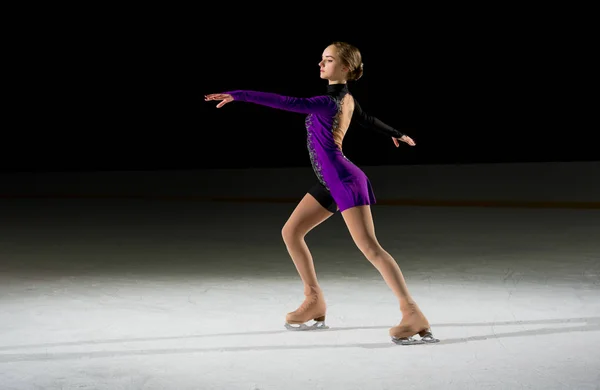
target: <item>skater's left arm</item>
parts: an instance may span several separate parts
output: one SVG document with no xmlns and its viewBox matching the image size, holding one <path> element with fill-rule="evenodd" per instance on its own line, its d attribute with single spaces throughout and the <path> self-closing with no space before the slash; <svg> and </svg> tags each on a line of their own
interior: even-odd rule
<svg viewBox="0 0 600 390">
<path fill-rule="evenodd" d="M 398 140 L 404 142 L 412 146 L 416 146 L 415 142 L 410 137 L 373 116 L 364 111 L 355 99 L 355 105 L 353 119 L 356 119 L 359 124 L 365 128 L 374 130 L 389 136 L 392 137 L 394 143 L 398 148 L 399 144 Z"/>
</svg>

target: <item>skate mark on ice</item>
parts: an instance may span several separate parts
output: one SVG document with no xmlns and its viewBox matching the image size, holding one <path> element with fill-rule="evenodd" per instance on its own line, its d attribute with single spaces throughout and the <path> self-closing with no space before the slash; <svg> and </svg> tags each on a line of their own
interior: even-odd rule
<svg viewBox="0 0 600 390">
<path fill-rule="evenodd" d="M 532 335 L 544 335 L 575 332 L 600 331 L 600 317 L 582 317 L 580 318 L 533 320 L 503 321 L 467 323 L 442 323 L 432 324 L 431 328 L 450 327 L 483 327 L 507 325 L 544 325 L 585 323 L 585 325 L 574 326 L 563 328 L 547 328 L 500 333 L 488 336 L 475 336 L 442 340 L 439 344 L 453 344 L 463 342 L 484 340 L 494 338 L 518 337 Z M 179 336 L 169 336 L 134 338 L 119 338 L 96 340 L 60 342 L 0 346 L 0 351 L 5 351 L 25 349 L 77 346 L 91 345 L 132 343 L 153 341 L 188 340 L 217 337 L 255 336 L 285 334 L 289 334 L 290 330 L 282 329 L 277 330 L 239 332 L 198 334 Z M 329 332 L 363 330 L 376 330 L 389 329 L 389 324 L 380 326 L 365 326 L 335 327 L 321 330 L 318 332 Z M 354 344 L 340 347 L 362 347 L 369 348 L 381 346 L 387 347 L 390 343 L 377 343 L 373 344 Z M 6 360 L 6 356 L 21 356 L 17 354 L 0 355 L 0 362 L 12 361 Z M 197 349 L 198 352 L 210 350 Z M 265 347 L 267 348 L 280 349 L 276 347 Z M 227 350 L 228 348 L 218 349 L 214 350 Z M 89 356 L 85 352 L 81 356 Z M 325 348 L 335 347 L 324 345 Z M 312 349 L 320 346 L 311 346 Z M 290 349 L 295 348 L 290 345 Z"/>
<path fill-rule="evenodd" d="M 152 349 L 119 351 L 65 352 L 54 353 L 50 352 L 25 354 L 0 354 L 0 364 L 27 361 L 50 361 L 124 357 L 129 356 L 135 356 L 189 354 L 209 353 L 275 351 L 288 350 L 306 350 L 327 349 L 356 348 L 378 349 L 383 348 L 398 348 L 395 344 L 388 342 L 383 343 L 376 343 L 328 344 L 292 345 L 226 347 L 192 348 Z M 557 329 L 540 329 L 510 333 L 496 334 L 496 336 L 474 336 L 465 338 L 445 339 L 433 345 L 445 345 L 476 341 L 483 341 L 495 337 L 515 337 L 557 334 L 569 332 L 600 331 L 600 325 L 584 326 Z"/>
</svg>

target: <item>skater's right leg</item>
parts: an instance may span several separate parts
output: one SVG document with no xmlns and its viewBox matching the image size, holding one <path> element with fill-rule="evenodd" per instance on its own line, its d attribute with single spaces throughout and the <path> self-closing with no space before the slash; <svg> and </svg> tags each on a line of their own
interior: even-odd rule
<svg viewBox="0 0 600 390">
<path fill-rule="evenodd" d="M 288 314 L 285 321 L 289 324 L 301 324 L 314 319 L 323 322 L 326 308 L 325 301 L 317 277 L 312 256 L 304 239 L 310 231 L 334 214 L 331 210 L 326 208 L 310 194 L 306 194 L 297 206 L 285 224 L 282 230 L 282 236 L 288 252 L 299 274 L 304 286 L 305 301 L 297 310 Z"/>
</svg>

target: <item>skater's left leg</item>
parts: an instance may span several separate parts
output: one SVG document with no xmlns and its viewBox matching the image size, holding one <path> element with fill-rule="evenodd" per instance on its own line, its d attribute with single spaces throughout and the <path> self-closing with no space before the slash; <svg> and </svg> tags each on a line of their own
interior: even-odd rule
<svg viewBox="0 0 600 390">
<path fill-rule="evenodd" d="M 429 323 L 419 308 L 409 291 L 401 269 L 393 257 L 381 246 L 376 237 L 370 205 L 353 207 L 343 211 L 342 215 L 352 237 L 358 248 L 380 273 L 386 283 L 398 299 L 402 316 L 402 322 L 397 326 L 390 329 L 390 335 L 396 338 L 405 338 L 419 333 L 424 335 L 429 327 Z"/>
</svg>

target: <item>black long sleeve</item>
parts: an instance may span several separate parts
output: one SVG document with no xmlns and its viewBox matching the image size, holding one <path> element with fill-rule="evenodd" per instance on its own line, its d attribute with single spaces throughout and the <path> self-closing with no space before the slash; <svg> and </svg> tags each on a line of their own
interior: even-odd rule
<svg viewBox="0 0 600 390">
<path fill-rule="evenodd" d="M 404 134 L 398 130 L 386 124 L 377 118 L 363 111 L 359 104 L 355 98 L 354 105 L 354 110 L 353 119 L 356 119 L 359 124 L 365 128 L 368 129 L 374 130 L 389 136 L 399 138 L 403 136 Z"/>
</svg>

